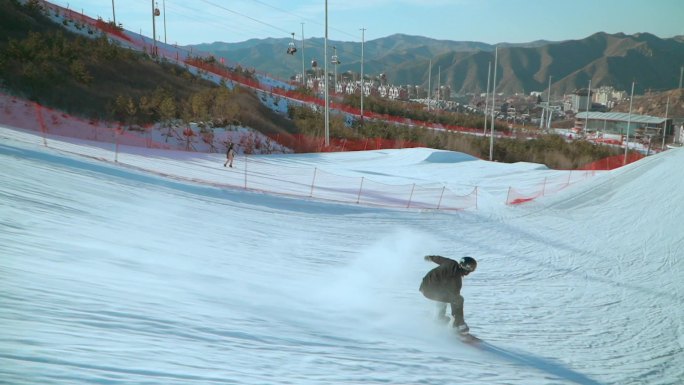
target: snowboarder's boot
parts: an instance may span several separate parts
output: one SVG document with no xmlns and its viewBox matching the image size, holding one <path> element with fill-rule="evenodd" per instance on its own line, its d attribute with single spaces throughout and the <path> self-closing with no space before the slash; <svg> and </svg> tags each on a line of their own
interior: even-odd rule
<svg viewBox="0 0 684 385">
<path fill-rule="evenodd" d="M 469 329 L 468 325 L 464 323 L 458 324 L 454 323 L 453 328 L 454 326 L 455 331 L 461 335 L 468 335 L 469 333 Z"/>
</svg>

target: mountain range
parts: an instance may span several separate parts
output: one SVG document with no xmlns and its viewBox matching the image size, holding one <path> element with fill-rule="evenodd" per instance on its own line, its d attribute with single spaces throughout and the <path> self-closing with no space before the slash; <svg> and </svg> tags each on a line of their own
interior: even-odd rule
<svg viewBox="0 0 684 385">
<path fill-rule="evenodd" d="M 383 73 L 390 84 L 428 86 L 428 81 L 433 88 L 438 84 L 451 86 L 452 94 L 461 94 L 485 92 L 488 80 L 488 68 L 495 65 L 495 50 L 498 50 L 497 81 L 497 92 L 508 94 L 546 91 L 551 77 L 551 94 L 557 96 L 588 87 L 590 79 L 592 87 L 611 86 L 618 90 L 629 91 L 634 80 L 636 95 L 649 91 L 670 90 L 679 86 L 684 60 L 684 36 L 661 38 L 649 33 L 641 33 L 630 35 L 599 32 L 582 39 L 553 42 L 542 40 L 520 44 L 501 43 L 496 45 L 469 41 L 437 40 L 425 37 L 397 34 L 361 43 L 328 40 L 328 57 L 336 53 L 341 63 L 337 67 L 338 74 L 350 71 L 358 74 L 361 69 L 363 44 L 363 69 L 367 78 L 379 77 Z M 323 68 L 324 42 L 322 38 L 305 39 L 303 58 L 301 41 L 284 38 L 253 39 L 237 43 L 218 42 L 190 46 L 246 67 L 251 67 L 285 80 L 302 72 L 302 65 L 310 71 L 312 59 L 318 62 L 319 68 Z M 286 53 L 289 43 L 295 43 L 298 50 L 293 56 Z M 328 72 L 335 73 L 334 65 L 328 64 Z"/>
</svg>

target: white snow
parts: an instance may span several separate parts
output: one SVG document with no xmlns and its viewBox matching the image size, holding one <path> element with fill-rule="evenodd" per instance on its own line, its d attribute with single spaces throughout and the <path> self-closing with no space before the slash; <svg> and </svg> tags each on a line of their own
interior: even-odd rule
<svg viewBox="0 0 684 385">
<path fill-rule="evenodd" d="M 350 178 L 363 177 L 389 186 L 409 184 L 479 187 L 478 208 L 459 211 L 410 210 L 246 191 L 229 181 L 244 174 L 245 158 L 237 157 L 235 169 L 223 168 L 224 155 L 180 152 L 120 146 L 117 164 L 112 145 L 47 135 L 46 140 L 31 132 L 0 125 L 0 383 L 15 384 L 555 384 L 681 384 L 684 380 L 684 271 L 682 257 L 684 246 L 684 150 L 673 149 L 588 179 L 523 205 L 507 206 L 504 199 L 509 186 L 532 189 L 548 177 L 567 177 L 569 173 L 531 164 L 504 164 L 475 160 L 461 154 L 422 148 L 347 153 L 263 155 L 253 157 L 283 177 L 270 179 L 267 191 L 315 169 Z M 433 323 L 433 304 L 417 291 L 422 276 L 435 265 L 422 260 L 425 254 L 477 257 L 479 269 L 464 280 L 465 316 L 473 333 L 486 341 L 478 348 L 459 343 L 448 328 Z"/>
</svg>

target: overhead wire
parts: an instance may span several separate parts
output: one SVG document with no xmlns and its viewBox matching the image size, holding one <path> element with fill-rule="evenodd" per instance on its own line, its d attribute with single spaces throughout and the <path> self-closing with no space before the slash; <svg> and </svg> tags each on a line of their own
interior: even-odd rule
<svg viewBox="0 0 684 385">
<path fill-rule="evenodd" d="M 250 0 L 253 2 L 260 4 L 278 11 L 284 13 L 298 17 L 303 20 L 309 22 L 313 24 L 324 26 L 324 25 L 312 19 L 304 18 L 299 15 L 287 10 L 282 9 L 278 7 L 271 5 L 260 0 Z M 341 49 L 338 49 L 338 53 L 344 54 L 360 59 L 362 58 L 361 55 L 353 51 L 349 51 L 340 46 Z M 373 59 L 378 62 L 385 68 L 390 68 L 395 69 L 399 67 L 395 64 L 389 64 L 383 60 Z M 354 38 L 358 38 L 360 36 L 351 34 L 343 30 L 328 27 L 333 30 Z M 319 48 L 322 46 L 312 39 L 309 43 Z"/>
<path fill-rule="evenodd" d="M 239 26 L 231 23 L 222 22 L 211 16 L 206 12 L 199 12 L 194 8 L 187 7 L 186 5 L 181 3 L 180 5 L 171 1 L 167 1 L 167 13 L 170 9 L 170 13 L 175 15 L 182 19 L 191 19 L 196 23 L 201 24 L 201 28 L 211 28 L 219 33 L 230 33 L 231 36 L 244 36 L 245 40 L 249 39 L 256 34 L 263 33 L 264 29 L 255 29 L 247 28 L 244 24 Z M 217 36 L 216 41 L 220 41 L 220 37 Z M 209 41 L 201 43 L 210 43 Z"/>
<path fill-rule="evenodd" d="M 307 21 L 313 24 L 324 26 L 324 25 L 312 19 L 304 18 L 299 15 L 294 13 L 269 4 L 261 0 L 250 0 L 253 2 L 260 4 L 278 11 L 284 13 L 298 17 L 303 20 Z M 385 60 L 372 59 L 375 61 L 380 63 L 384 68 L 388 68 L 397 69 L 399 65 L 393 64 L 388 64 Z M 361 59 L 361 55 L 353 51 L 348 51 L 344 49 L 338 49 L 338 52 L 352 56 L 358 59 Z M 342 30 L 332 27 L 328 28 L 334 30 L 343 34 L 354 38 L 358 38 L 358 35 L 354 35 Z M 318 45 L 317 48 L 321 48 L 320 44 L 317 44 L 315 40 L 312 40 L 309 42 L 315 46 Z"/>
<path fill-rule="evenodd" d="M 268 23 L 262 21 L 241 13 L 230 9 L 220 5 L 214 3 L 208 0 L 199 0 L 205 3 L 226 11 L 246 18 L 253 21 L 264 25 L 269 26 L 275 29 L 287 33 L 285 34 L 289 34 L 290 32 L 283 29 L 272 24 Z"/>
<path fill-rule="evenodd" d="M 229 30 L 234 34 L 238 34 L 250 39 L 249 32 L 246 32 L 246 24 L 242 24 L 237 28 L 232 28 L 230 23 L 225 23 L 216 21 L 215 14 L 205 10 L 201 11 L 184 3 L 166 0 L 166 6 L 171 8 L 174 14 L 183 18 L 188 18 L 200 21 L 204 25 L 210 25 L 215 26 L 217 30 Z M 285 35 L 291 35 L 293 32 L 271 23 L 256 18 L 209 0 L 199 0 L 210 6 L 237 16 L 279 32 L 281 32 Z M 324 25 L 312 19 L 304 17 L 295 13 L 267 3 L 261 0 L 250 0 L 253 2 L 285 14 L 291 15 L 311 24 Z M 338 58 L 351 57 L 357 60 L 361 60 L 361 55 L 351 50 L 346 49 L 344 45 L 337 48 Z M 398 64 L 390 63 L 380 59 L 372 59 L 372 61 L 380 64 L 383 68 L 390 69 L 399 69 Z M 313 38 L 306 39 L 307 46 L 319 49 L 323 49 L 323 44 Z M 359 37 L 337 28 L 331 28 L 345 35 L 352 37 Z M 263 32 L 266 30 L 260 29 L 250 29 L 255 32 Z"/>
</svg>

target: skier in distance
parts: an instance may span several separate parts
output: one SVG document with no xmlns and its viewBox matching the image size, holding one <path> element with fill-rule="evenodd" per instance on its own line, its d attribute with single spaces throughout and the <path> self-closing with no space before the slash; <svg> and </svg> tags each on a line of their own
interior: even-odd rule
<svg viewBox="0 0 684 385">
<path fill-rule="evenodd" d="M 235 156 L 234 144 L 231 141 L 227 147 L 226 156 L 226 161 L 224 164 L 224 168 L 227 165 L 232 168 L 233 166 L 233 160 Z"/>
</svg>

